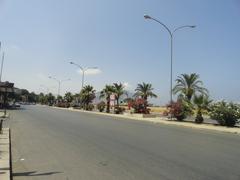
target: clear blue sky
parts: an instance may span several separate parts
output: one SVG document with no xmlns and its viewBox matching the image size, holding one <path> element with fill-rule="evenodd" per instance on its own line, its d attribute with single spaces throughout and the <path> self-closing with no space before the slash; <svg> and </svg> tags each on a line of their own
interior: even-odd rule
<svg viewBox="0 0 240 180">
<path fill-rule="evenodd" d="M 204 83 L 205 87 L 209 89 L 212 98 L 216 100 L 223 99 L 235 101 L 240 101 L 240 6 L 239 0 L 135 0 L 37 0 L 26 0 L 22 1 L 16 0 L 0 0 L 0 36 L 6 56 L 3 73 L 3 80 L 13 81 L 17 87 L 24 88 L 37 92 L 45 90 L 40 85 L 48 86 L 52 92 L 56 94 L 57 84 L 53 80 L 46 78 L 50 75 L 60 79 L 72 78 L 72 80 L 62 84 L 62 93 L 67 91 L 78 92 L 81 86 L 81 77 L 76 68 L 68 63 L 70 59 L 85 67 L 90 66 L 96 66 L 103 71 L 99 74 L 86 76 L 86 84 L 91 84 L 98 90 L 102 89 L 106 83 L 123 82 L 130 84 L 128 88 L 134 90 L 137 83 L 146 82 L 152 83 L 156 93 L 160 98 L 154 101 L 158 104 L 164 104 L 169 100 L 170 48 L 169 34 L 160 25 L 152 21 L 148 21 L 143 18 L 143 14 L 148 14 L 160 20 L 172 29 L 182 25 L 197 25 L 196 29 L 185 29 L 176 33 L 174 40 L 174 80 L 180 73 L 198 73 Z"/>
</svg>

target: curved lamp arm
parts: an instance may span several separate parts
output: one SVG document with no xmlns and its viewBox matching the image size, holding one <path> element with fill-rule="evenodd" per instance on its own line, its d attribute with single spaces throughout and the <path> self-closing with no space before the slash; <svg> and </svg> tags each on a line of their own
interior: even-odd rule
<svg viewBox="0 0 240 180">
<path fill-rule="evenodd" d="M 152 16 L 146 15 L 144 15 L 145 20 L 146 19 L 150 19 L 155 21 L 160 24 L 167 30 L 170 35 L 171 37 L 172 35 L 172 33 L 170 29 L 163 23 L 156 19 L 151 17 Z"/>
<path fill-rule="evenodd" d="M 70 62 L 70 64 L 72 64 L 76 66 L 82 70 L 83 72 L 84 70 L 84 68 L 78 64 L 74 63 L 75 62 Z"/>
<path fill-rule="evenodd" d="M 146 19 L 150 19 L 160 24 L 167 30 L 171 37 L 172 37 L 174 33 L 178 30 L 185 28 L 194 28 L 197 26 L 193 25 L 187 25 L 181 26 L 176 28 L 172 31 L 163 23 L 160 21 L 148 15 L 144 15 L 145 20 Z"/>
<path fill-rule="evenodd" d="M 173 33 L 174 33 L 178 30 L 185 28 L 195 28 L 197 26 L 193 25 L 192 26 L 190 25 L 184 25 L 186 26 L 181 26 L 174 29 Z"/>
</svg>

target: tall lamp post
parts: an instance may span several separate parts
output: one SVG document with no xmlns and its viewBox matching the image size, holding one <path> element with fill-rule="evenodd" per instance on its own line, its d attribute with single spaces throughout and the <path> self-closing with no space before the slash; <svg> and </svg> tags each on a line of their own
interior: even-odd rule
<svg viewBox="0 0 240 180">
<path fill-rule="evenodd" d="M 73 62 L 69 62 L 69 63 L 78 67 L 82 72 L 82 84 L 81 89 L 83 89 L 84 84 L 84 80 L 85 72 L 90 69 L 99 69 L 96 67 L 90 67 L 84 68 L 78 64 Z"/>
<path fill-rule="evenodd" d="M 5 56 L 5 52 L 3 50 L 2 57 L 1 65 L 0 76 L 0 82 L 2 82 L 2 74 L 4 61 Z M 0 51 L 1 53 L 2 44 L 0 40 Z"/>
<path fill-rule="evenodd" d="M 149 19 L 154 21 L 158 23 L 164 27 L 166 29 L 170 36 L 171 44 L 171 58 L 170 73 L 170 103 L 171 103 L 173 99 L 172 96 L 172 82 L 173 66 L 173 39 L 175 32 L 181 29 L 186 28 L 194 28 L 197 26 L 193 25 L 187 25 L 181 26 L 176 28 L 172 31 L 163 23 L 156 19 L 148 15 L 144 15 L 145 20 L 146 19 Z"/>
<path fill-rule="evenodd" d="M 65 81 L 69 81 L 70 79 L 71 78 L 67 79 L 61 80 L 54 78 L 56 77 L 49 76 L 49 78 L 55 80 L 58 84 L 58 96 L 60 96 L 60 93 L 61 83 Z"/>
<path fill-rule="evenodd" d="M 3 52 L 2 57 L 1 65 L 0 78 L 0 82 L 2 82 L 2 77 L 3 67 L 5 55 L 5 52 Z"/>
</svg>

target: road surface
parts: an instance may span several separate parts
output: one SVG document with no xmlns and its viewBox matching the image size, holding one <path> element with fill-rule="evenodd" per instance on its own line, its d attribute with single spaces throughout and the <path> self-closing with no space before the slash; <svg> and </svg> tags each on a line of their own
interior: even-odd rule
<svg viewBox="0 0 240 180">
<path fill-rule="evenodd" d="M 13 174 L 15 180 L 54 180 L 145 180 L 240 180 L 240 136 L 235 134 L 222 133 L 188 128 L 128 120 L 77 112 L 73 112 L 66 110 L 61 110 L 37 105 L 35 106 L 26 106 L 21 110 L 14 110 L 10 111 L 11 115 L 10 124 L 12 132 Z"/>
</svg>

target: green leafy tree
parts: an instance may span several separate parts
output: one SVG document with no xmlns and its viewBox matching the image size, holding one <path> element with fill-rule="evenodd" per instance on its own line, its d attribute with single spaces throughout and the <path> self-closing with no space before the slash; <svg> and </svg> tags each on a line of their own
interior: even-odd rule
<svg viewBox="0 0 240 180">
<path fill-rule="evenodd" d="M 114 86 L 110 85 L 106 85 L 104 89 L 100 92 L 100 98 L 105 98 L 107 103 L 107 105 L 106 112 L 109 113 L 110 111 L 110 97 L 114 92 L 115 94 L 115 90 Z"/>
<path fill-rule="evenodd" d="M 173 92 L 174 94 L 178 94 L 179 92 L 179 97 L 182 97 L 188 100 L 189 101 L 191 101 L 194 94 L 195 95 L 197 93 L 204 94 L 202 95 L 206 95 L 208 94 L 208 90 L 206 88 L 202 87 L 203 83 L 200 79 L 199 81 L 199 75 L 195 74 L 197 73 L 194 73 L 190 74 L 181 74 L 181 76 L 178 76 L 177 80 L 176 78 L 176 84 L 174 88 L 173 87 Z"/>
<path fill-rule="evenodd" d="M 96 97 L 95 94 L 96 91 L 94 90 L 93 86 L 87 85 L 85 86 L 84 86 L 80 93 L 80 99 L 84 109 L 87 110 L 91 110 L 93 109 L 91 104 L 92 102 L 95 98 Z"/>
<path fill-rule="evenodd" d="M 157 97 L 157 95 L 153 93 L 153 89 L 154 90 L 152 86 L 152 84 L 146 83 L 143 82 L 142 84 L 138 84 L 136 90 L 135 88 L 136 93 L 134 95 L 135 97 L 139 97 L 139 96 L 145 101 L 144 103 L 144 107 L 146 110 L 148 103 L 148 97 L 155 98 Z"/>
</svg>

